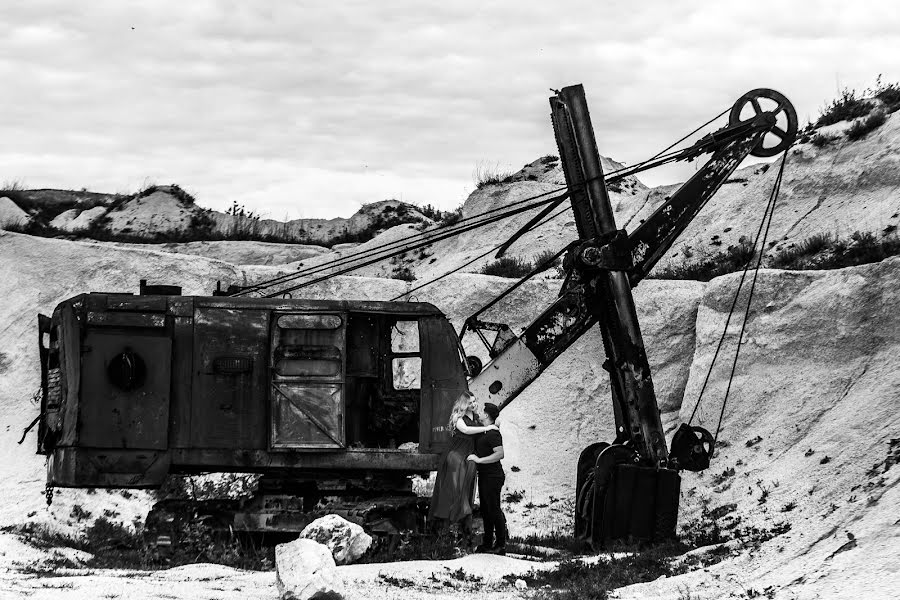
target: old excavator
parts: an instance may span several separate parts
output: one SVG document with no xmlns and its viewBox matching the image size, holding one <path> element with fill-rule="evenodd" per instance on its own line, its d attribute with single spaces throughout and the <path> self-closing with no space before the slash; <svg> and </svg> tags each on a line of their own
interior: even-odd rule
<svg viewBox="0 0 900 600">
<path fill-rule="evenodd" d="M 219 288 L 210 296 L 182 296 L 177 286 L 140 285 L 140 293 L 87 293 L 62 301 L 49 316 L 39 315 L 42 400 L 36 451 L 47 456 L 48 502 L 54 487 L 159 488 L 170 474 L 224 472 L 261 474 L 254 497 L 215 504 L 164 499 L 150 512 L 147 529 L 156 548 L 176 546 L 183 520 L 201 517 L 225 530 L 296 533 L 321 512 L 336 512 L 387 535 L 422 525 L 423 505 L 411 490 L 410 476 L 434 471 L 451 435 L 446 425 L 453 402 L 465 389 L 504 408 L 588 329 L 599 327 L 606 356 L 597 358 L 609 372 L 616 427 L 612 442 L 591 443 L 580 455 L 576 474 L 575 533 L 598 548 L 611 539 L 659 540 L 676 536 L 681 471 L 706 469 L 714 447 L 710 432 L 682 423 L 668 449 L 631 291 L 649 272 L 716 191 L 747 156 L 771 157 L 789 148 L 797 133 L 797 118 L 791 103 L 779 92 L 760 88 L 743 95 L 730 110 L 728 124 L 681 150 L 665 151 L 636 166 L 603 174 L 582 85 L 557 90 L 550 99 L 552 121 L 567 185 L 555 196 L 540 195 L 316 267 L 251 286 Z M 458 336 L 445 314 L 429 303 L 405 301 L 314 300 L 291 297 L 301 287 L 529 210 L 542 209 L 521 231 L 532 229 L 568 199 L 574 215 L 579 239 L 563 248 L 565 276 L 558 298 L 518 335 L 506 324 L 469 317 Z M 653 166 L 710 154 L 706 163 L 630 234 L 616 226 L 606 185 Z M 471 333 L 487 347 L 488 364 L 466 353 L 463 341 Z M 497 250 L 502 253 L 519 234 Z"/>
</svg>

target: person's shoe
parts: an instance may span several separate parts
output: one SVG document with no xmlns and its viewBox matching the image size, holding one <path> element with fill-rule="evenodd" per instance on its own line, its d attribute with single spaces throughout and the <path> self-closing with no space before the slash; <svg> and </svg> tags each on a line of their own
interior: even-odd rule
<svg viewBox="0 0 900 600">
<path fill-rule="evenodd" d="M 488 546 L 486 546 L 482 544 L 480 544 L 474 549 L 474 553 L 489 553 L 493 550 Z"/>
<path fill-rule="evenodd" d="M 492 548 L 491 547 L 490 553 L 503 556 L 506 554 L 505 545 L 500 545 L 502 546 L 496 546 Z"/>
</svg>

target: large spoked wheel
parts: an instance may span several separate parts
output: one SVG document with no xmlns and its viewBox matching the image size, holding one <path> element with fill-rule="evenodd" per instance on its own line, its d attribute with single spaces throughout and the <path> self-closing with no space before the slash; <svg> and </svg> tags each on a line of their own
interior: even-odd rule
<svg viewBox="0 0 900 600">
<path fill-rule="evenodd" d="M 796 138 L 798 130 L 798 121 L 796 111 L 788 99 L 782 94 L 774 90 L 765 88 L 759 88 L 746 93 L 736 101 L 729 115 L 729 124 L 733 125 L 745 121 L 765 112 L 774 113 L 776 120 L 776 125 L 767 133 L 750 154 L 759 157 L 768 157 L 775 156 L 789 147 Z"/>
</svg>

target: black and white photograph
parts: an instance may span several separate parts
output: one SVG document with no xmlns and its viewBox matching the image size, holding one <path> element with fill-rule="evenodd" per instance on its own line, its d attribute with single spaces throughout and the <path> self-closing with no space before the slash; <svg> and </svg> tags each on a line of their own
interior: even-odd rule
<svg viewBox="0 0 900 600">
<path fill-rule="evenodd" d="M 888 0 L 621 2 L 307 2 L 36 0 L 0 5 L 0 344 L 0 599 L 17 600 L 720 600 L 891 600 L 900 594 L 900 11 Z"/>
</svg>

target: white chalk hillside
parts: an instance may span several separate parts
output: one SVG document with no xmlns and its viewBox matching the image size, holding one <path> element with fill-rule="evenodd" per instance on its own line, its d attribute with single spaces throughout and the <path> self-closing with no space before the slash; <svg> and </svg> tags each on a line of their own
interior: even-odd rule
<svg viewBox="0 0 900 600">
<path fill-rule="evenodd" d="M 684 476 L 681 523 L 695 520 L 705 502 L 711 509 L 725 507 L 721 524 L 773 530 L 786 521 L 791 530 L 706 570 L 637 587 L 633 594 L 664 594 L 685 586 L 717 597 L 740 587 L 787 589 L 799 598 L 840 597 L 851 592 L 874 598 L 897 576 L 895 556 L 900 547 L 896 510 L 900 496 L 897 447 L 890 445 L 900 426 L 900 332 L 894 310 L 900 300 L 900 258 L 836 271 L 762 272 L 720 438 L 727 442 L 709 472 Z M 0 467 L 3 481 L 0 526 L 35 520 L 51 522 L 64 529 L 79 525 L 69 514 L 76 502 L 101 512 L 107 505 L 129 520 L 148 508 L 146 500 L 60 491 L 50 510 L 43 504 L 43 458 L 33 454 L 33 433 L 22 447 L 15 444 L 23 427 L 37 414 L 29 396 L 37 388 L 36 313 L 49 311 L 62 299 L 84 291 L 135 290 L 139 279 L 182 284 L 186 294 L 207 294 L 216 279 L 265 277 L 277 271 L 266 267 L 236 267 L 216 260 L 98 244 L 45 239 L 7 232 L 0 235 L 0 293 L 5 300 L 0 323 L 0 414 L 7 425 L 0 433 Z M 576 458 L 585 444 L 611 438 L 611 407 L 599 336 L 591 332 L 566 353 L 501 415 L 507 453 L 508 489 L 522 491 L 523 501 L 508 505 L 513 531 L 519 534 L 568 526 Z M 670 425 L 688 414 L 712 355 L 738 276 L 733 274 L 708 283 L 648 281 L 636 288 L 636 300 L 665 420 Z M 462 274 L 420 292 L 420 299 L 433 302 L 458 322 L 508 285 L 508 279 Z M 308 291 L 311 297 L 385 299 L 400 293 L 407 284 L 394 280 L 342 277 Z M 498 308 L 514 326 L 522 326 L 555 296 L 558 281 L 534 281 Z M 714 370 L 702 413 L 702 424 L 712 428 L 727 378 L 726 364 Z M 17 542 L 3 534 L 0 560 L 11 567 L 25 559 L 10 551 Z M 738 330 L 733 322 L 724 347 L 733 349 Z"/>
<path fill-rule="evenodd" d="M 721 448 L 708 472 L 683 475 L 681 523 L 686 526 L 712 514 L 731 539 L 736 555 L 706 569 L 621 590 L 621 598 L 749 597 L 753 591 L 781 598 L 894 598 L 900 579 L 900 485 L 900 324 L 895 311 L 900 302 L 900 256 L 874 264 L 829 271 L 761 271 L 720 433 Z M 217 282 L 247 284 L 353 252 L 353 248 L 231 242 L 148 245 L 77 242 L 0 232 L 0 420 L 0 527 L 38 521 L 69 532 L 85 525 L 71 514 L 75 505 L 89 507 L 95 519 L 109 509 L 125 522 L 141 518 L 150 505 L 145 495 L 62 490 L 48 510 L 44 502 L 44 460 L 34 452 L 34 433 L 17 446 L 21 431 L 38 413 L 30 396 L 38 386 L 36 317 L 71 295 L 92 291 L 137 291 L 139 279 L 183 286 L 185 295 L 208 295 Z M 613 437 L 610 395 L 600 336 L 590 331 L 502 413 L 508 490 L 521 492 L 522 500 L 506 504 L 514 535 L 569 528 L 576 461 L 583 446 Z M 855 143 L 843 139 L 820 148 L 806 142 L 791 149 L 770 238 L 778 248 L 822 232 L 845 236 L 857 230 L 888 236 L 900 220 L 900 119 L 895 112 L 885 124 Z M 708 282 L 645 280 L 635 290 L 635 298 L 665 424 L 669 431 L 690 416 L 723 330 L 739 273 Z M 302 291 L 311 298 L 391 299 L 416 284 L 383 277 L 407 267 L 422 281 L 457 266 L 506 239 L 532 216 L 523 214 L 514 220 L 464 235 L 390 263 L 365 268 L 355 277 L 340 277 Z M 675 264 L 724 248 L 756 230 L 778 163 L 766 169 L 754 165 L 736 173 L 684 234 L 663 264 Z M 49 552 L 29 547 L 7 532 L 0 535 L 0 596 L 94 597 L 125 586 L 122 574 L 109 573 L 65 581 L 73 587 L 48 590 L 23 575 L 23 565 L 48 560 Z M 275 581 L 271 573 L 238 573 L 200 566 L 189 578 L 178 569 L 141 579 L 128 590 L 140 596 L 191 598 L 210 593 L 201 580 L 214 579 L 219 597 L 275 597 Z M 457 324 L 507 287 L 511 280 L 462 272 L 415 293 L 418 300 L 435 303 Z M 541 159 L 527 166 L 509 183 L 482 187 L 468 198 L 462 213 L 469 216 L 560 187 L 559 162 Z M 499 304 L 490 316 L 522 328 L 556 297 L 560 281 L 539 277 Z M 715 430 L 741 325 L 733 319 L 698 413 L 700 424 Z M 672 190 L 649 190 L 633 178 L 611 195 L 619 225 L 633 230 Z M 516 242 L 509 254 L 529 259 L 575 238 L 570 211 Z M 361 249 L 417 232 L 413 225 L 390 228 Z M 140 228 L 147 220 L 123 214 L 120 227 Z M 385 597 L 385 590 L 372 583 L 362 597 Z M 173 223 L 174 207 L 152 223 Z M 484 568 L 482 561 L 453 563 L 453 567 Z M 398 575 L 414 566 L 378 566 Z M 478 271 L 488 257 L 464 270 Z"/>
</svg>

